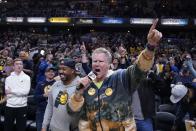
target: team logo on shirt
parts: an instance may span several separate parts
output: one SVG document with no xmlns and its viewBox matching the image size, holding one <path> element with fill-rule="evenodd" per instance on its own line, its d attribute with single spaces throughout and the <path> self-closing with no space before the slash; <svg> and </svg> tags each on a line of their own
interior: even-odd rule
<svg viewBox="0 0 196 131">
<path fill-rule="evenodd" d="M 113 92 L 112 88 L 107 88 L 105 91 L 105 95 L 107 96 L 111 96 Z"/>
<path fill-rule="evenodd" d="M 66 92 L 60 91 L 57 97 L 56 98 L 55 103 L 55 107 L 58 107 L 59 104 L 64 105 L 67 103 L 68 97 L 68 93 Z"/>
<path fill-rule="evenodd" d="M 63 94 L 60 96 L 60 104 L 65 105 L 67 102 L 68 96 L 67 92 Z"/>
<path fill-rule="evenodd" d="M 44 87 L 44 93 L 50 92 L 51 88 L 51 85 L 48 85 Z"/>
<path fill-rule="evenodd" d="M 93 96 L 96 92 L 97 91 L 93 88 L 91 88 L 88 90 L 88 94 L 91 96 Z"/>
</svg>

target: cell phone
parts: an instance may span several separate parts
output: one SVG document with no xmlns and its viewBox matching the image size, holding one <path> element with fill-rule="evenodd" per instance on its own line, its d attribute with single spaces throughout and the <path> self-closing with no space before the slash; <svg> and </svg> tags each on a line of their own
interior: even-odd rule
<svg viewBox="0 0 196 131">
<path fill-rule="evenodd" d="M 45 55 L 45 51 L 43 50 L 41 50 L 40 53 L 41 55 Z"/>
</svg>

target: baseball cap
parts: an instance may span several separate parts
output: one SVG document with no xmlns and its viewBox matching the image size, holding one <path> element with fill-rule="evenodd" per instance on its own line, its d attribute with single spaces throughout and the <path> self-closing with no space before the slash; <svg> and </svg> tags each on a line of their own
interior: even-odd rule
<svg viewBox="0 0 196 131">
<path fill-rule="evenodd" d="M 71 54 L 72 58 L 75 57 L 80 57 L 81 56 L 81 52 L 77 51 L 76 51 Z"/>
<path fill-rule="evenodd" d="M 73 59 L 69 58 L 67 58 L 66 60 L 65 58 L 63 65 L 75 70 L 75 67 L 76 63 Z"/>
<path fill-rule="evenodd" d="M 171 93 L 170 99 L 172 103 L 176 103 L 180 101 L 186 94 L 188 90 L 187 87 L 186 87 L 183 85 L 176 85 L 172 88 Z"/>
<path fill-rule="evenodd" d="M 53 67 L 47 67 L 45 71 L 46 72 L 50 71 L 51 70 L 55 71 L 57 70 Z"/>
</svg>

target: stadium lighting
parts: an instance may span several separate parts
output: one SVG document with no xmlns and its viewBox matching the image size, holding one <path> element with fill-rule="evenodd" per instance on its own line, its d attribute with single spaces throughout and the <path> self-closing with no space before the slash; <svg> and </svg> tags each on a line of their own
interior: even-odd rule
<svg viewBox="0 0 196 131">
<path fill-rule="evenodd" d="M 6 22 L 15 23 L 22 23 L 24 18 L 22 17 L 7 17 L 6 20 Z"/>
<path fill-rule="evenodd" d="M 7 3 L 7 0 L 0 0 L 0 3 Z"/>
<path fill-rule="evenodd" d="M 106 24 L 123 24 L 124 22 L 125 21 L 121 18 L 101 18 L 101 23 Z"/>
<path fill-rule="evenodd" d="M 147 24 L 145 25 L 152 24 L 154 19 L 150 18 L 131 18 L 130 20 L 130 24 L 139 24 L 144 25 Z"/>
<path fill-rule="evenodd" d="M 188 25 L 188 19 L 176 19 L 170 18 L 168 19 L 161 19 L 161 24 L 163 25 L 176 26 L 184 26 Z"/>
<path fill-rule="evenodd" d="M 28 17 L 27 20 L 28 23 L 45 23 L 46 22 L 46 18 L 44 17 Z"/>
<path fill-rule="evenodd" d="M 72 18 L 66 17 L 52 17 L 48 19 L 50 23 L 70 23 L 71 19 Z"/>
</svg>

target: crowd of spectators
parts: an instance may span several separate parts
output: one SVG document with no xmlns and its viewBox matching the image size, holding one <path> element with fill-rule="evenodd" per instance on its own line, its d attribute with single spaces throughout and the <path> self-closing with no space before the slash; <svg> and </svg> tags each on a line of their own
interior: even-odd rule
<svg viewBox="0 0 196 131">
<path fill-rule="evenodd" d="M 114 71 L 119 69 L 123 69 L 133 64 L 142 50 L 146 47 L 147 39 L 146 41 L 147 32 L 141 29 L 135 30 L 108 32 L 92 30 L 84 32 L 68 29 L 51 32 L 49 28 L 45 27 L 44 29 L 29 28 L 29 30 L 19 29 L 6 29 L 6 31 L 1 31 L 0 36 L 0 131 L 2 128 L 1 119 L 4 113 L 6 100 L 5 79 L 17 68 L 12 65 L 17 57 L 20 65 L 23 61 L 23 69 L 21 70 L 31 78 L 31 83 L 30 92 L 27 97 L 29 102 L 24 104 L 28 104 L 27 119 L 35 120 L 35 116 L 40 118 L 37 123 L 39 130 L 42 128 L 43 115 L 47 104 L 49 90 L 46 91 L 41 98 L 45 100 L 40 102 L 40 93 L 43 88 L 43 81 L 48 80 L 47 87 L 52 85 L 55 81 L 60 80 L 62 72 L 58 71 L 62 65 L 69 65 L 74 71 L 73 77 L 78 76 L 83 77 L 91 71 L 92 57 L 92 52 L 99 47 L 103 47 L 110 51 L 112 55 L 112 61 L 110 69 Z M 152 68 L 148 73 L 144 83 L 140 84 L 141 88 L 137 90 L 139 95 L 146 94 L 141 96 L 133 96 L 140 99 L 141 105 L 146 110 L 142 110 L 143 117 L 150 117 L 157 115 L 153 113 L 160 111 L 158 107 L 161 104 L 168 104 L 175 108 L 170 112 L 175 116 L 170 129 L 178 131 L 183 130 L 184 127 L 183 118 L 192 119 L 196 118 L 195 112 L 196 110 L 195 104 L 196 74 L 196 34 L 192 31 L 175 31 L 166 30 L 162 31 L 164 38 L 160 41 L 159 48 L 156 50 L 155 61 Z M 0 0 L 0 18 L 7 17 L 66 17 L 122 17 L 126 18 L 135 17 L 157 17 L 162 18 L 167 17 L 190 18 L 195 18 L 196 6 L 196 2 L 185 1 L 181 0 L 91 0 L 74 0 L 70 1 L 64 0 L 44 0 L 40 1 L 32 0 Z M 55 100 L 55 106 L 65 103 L 64 98 L 60 99 L 63 94 L 59 94 L 59 100 Z M 41 113 L 35 115 L 36 108 L 41 105 Z M 180 91 L 177 97 L 170 100 L 170 96 L 174 97 L 180 87 Z M 158 101 L 155 106 L 154 94 L 158 95 Z M 138 100 L 133 99 L 133 109 Z M 145 86 L 149 87 L 151 91 L 145 89 L 141 90 Z M 45 122 L 44 128 L 46 129 L 49 122 Z M 121 53 L 122 48 L 127 50 Z M 41 91 L 36 92 L 39 86 Z M 154 129 L 158 129 L 156 126 L 156 120 Z M 133 110 L 138 114 L 137 109 Z M 179 84 L 183 86 L 174 86 Z M 152 105 L 146 108 L 148 104 Z M 189 115 L 185 116 L 188 111 Z M 71 63 L 68 59 L 72 59 Z"/>
<path fill-rule="evenodd" d="M 19 16 L 26 17 L 66 17 L 64 16 L 73 17 L 102 17 L 106 16 L 113 17 L 128 17 L 126 18 L 135 17 L 184 17 L 195 18 L 195 2 L 186 1 L 180 0 L 177 1 L 173 0 L 160 0 L 156 1 L 152 0 L 133 0 L 129 1 L 125 0 L 90 0 L 80 1 L 76 0 L 72 1 L 63 1 L 59 0 L 51 1 L 43 0 L 45 1 L 25 0 L 9 0 L 11 1 L 1 2 L 0 5 L 0 11 L 1 17 L 9 17 L 7 16 L 15 17 Z"/>
<path fill-rule="evenodd" d="M 0 34 L 0 53 L 1 87 L 0 94 L 1 94 L 0 98 L 4 99 L 3 98 L 3 83 L 6 77 L 9 76 L 12 71 L 12 62 L 15 58 L 19 57 L 23 60 L 24 66 L 24 72 L 30 76 L 32 81 L 31 88 L 32 93 L 39 81 L 42 81 L 44 78 L 44 73 L 47 67 L 51 67 L 58 68 L 61 61 L 67 58 L 72 58 L 78 63 L 77 70 L 81 77 L 86 75 L 86 74 L 82 66 L 81 51 L 81 45 L 85 44 L 87 52 L 88 65 L 92 64 L 91 63 L 91 55 L 92 51 L 98 47 L 104 47 L 110 51 L 113 55 L 113 59 L 111 67 L 112 70 L 116 70 L 123 67 L 120 66 L 121 58 L 118 47 L 123 46 L 127 51 L 126 59 L 129 61 L 127 64 L 133 64 L 141 50 L 145 48 L 146 42 L 146 36 L 145 32 L 120 32 L 116 33 L 106 32 L 99 32 L 93 31 L 86 33 L 79 34 L 69 31 L 60 31 L 56 33 L 37 32 L 33 29 L 28 31 L 15 31 L 11 30 L 4 32 Z M 195 48 L 196 37 L 193 32 L 188 32 L 186 33 L 180 32 L 176 34 L 169 34 L 165 33 L 165 36 L 161 42 L 160 47 L 157 51 L 154 67 L 152 69 L 166 84 L 163 95 L 161 97 L 161 103 L 170 103 L 169 97 L 171 94 L 171 89 L 170 84 L 177 84 L 178 82 L 187 83 L 194 83 L 195 81 L 194 70 L 196 66 L 196 46 Z M 193 61 L 188 61 L 187 56 L 191 57 Z"/>
</svg>

